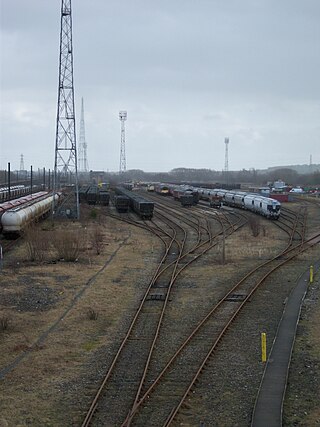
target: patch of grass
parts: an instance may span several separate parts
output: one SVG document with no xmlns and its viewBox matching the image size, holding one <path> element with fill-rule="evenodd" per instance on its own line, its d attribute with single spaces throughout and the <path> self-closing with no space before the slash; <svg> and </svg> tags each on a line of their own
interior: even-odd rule
<svg viewBox="0 0 320 427">
<path fill-rule="evenodd" d="M 92 209 L 90 212 L 90 218 L 92 219 L 96 219 L 98 215 L 98 213 L 96 209 Z"/>
<path fill-rule="evenodd" d="M 89 352 L 95 349 L 98 345 L 98 343 L 94 341 L 89 341 L 85 343 L 84 343 L 82 347 L 85 351 Z"/>
</svg>

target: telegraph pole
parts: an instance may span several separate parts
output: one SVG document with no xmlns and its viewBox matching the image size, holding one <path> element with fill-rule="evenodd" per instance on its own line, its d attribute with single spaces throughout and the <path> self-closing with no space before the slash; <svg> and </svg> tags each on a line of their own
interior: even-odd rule
<svg viewBox="0 0 320 427">
<path fill-rule="evenodd" d="M 71 0 L 61 0 L 61 7 L 60 49 L 59 64 L 59 76 L 56 131 L 55 156 L 53 193 L 55 193 L 62 185 L 67 183 L 68 175 L 70 175 L 75 186 L 74 197 L 71 193 L 64 207 L 64 212 L 60 208 L 56 214 L 58 214 L 79 218 L 79 200 L 78 181 L 77 158 L 76 140 L 75 117 L 74 89 L 73 68 L 72 22 L 72 17 Z"/>
</svg>

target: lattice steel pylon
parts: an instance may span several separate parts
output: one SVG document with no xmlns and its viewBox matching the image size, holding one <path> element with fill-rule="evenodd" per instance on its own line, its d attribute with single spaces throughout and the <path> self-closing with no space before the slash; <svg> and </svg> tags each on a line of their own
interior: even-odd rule
<svg viewBox="0 0 320 427">
<path fill-rule="evenodd" d="M 85 130 L 84 111 L 84 101 L 82 97 L 81 110 L 80 130 L 79 143 L 79 172 L 88 172 L 89 168 L 87 158 L 87 146 L 85 134 Z"/>
<path fill-rule="evenodd" d="M 60 51 L 59 62 L 59 78 L 56 129 L 55 158 L 54 173 L 54 192 L 58 190 L 62 184 L 75 184 L 75 191 L 69 194 L 69 199 L 61 213 L 73 217 L 79 218 L 79 203 L 78 178 L 75 117 L 74 89 L 73 68 L 72 20 L 71 0 L 61 0 L 61 7 Z"/>
<path fill-rule="evenodd" d="M 119 172 L 120 174 L 126 172 L 126 162 L 125 143 L 125 122 L 127 119 L 127 111 L 120 111 L 119 114 L 119 118 L 121 122 L 121 137 L 120 156 L 120 165 Z"/>
</svg>

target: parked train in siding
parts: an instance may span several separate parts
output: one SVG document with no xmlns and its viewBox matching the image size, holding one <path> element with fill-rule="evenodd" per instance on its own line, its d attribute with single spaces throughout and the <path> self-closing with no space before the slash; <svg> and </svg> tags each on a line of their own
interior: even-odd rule
<svg viewBox="0 0 320 427">
<path fill-rule="evenodd" d="M 183 185 L 180 186 L 176 185 L 169 185 L 169 189 L 170 193 L 174 198 L 175 200 L 179 200 L 182 206 L 188 206 L 195 205 L 198 203 L 199 199 L 199 195 L 197 191 L 192 187 Z"/>
<path fill-rule="evenodd" d="M 165 196 L 169 195 L 169 188 L 166 184 L 158 183 L 154 185 L 154 191 L 158 194 Z"/>
<path fill-rule="evenodd" d="M 1 219 L 3 214 L 7 211 L 14 208 L 30 202 L 39 198 L 43 197 L 49 193 L 45 191 L 41 191 L 33 194 L 31 194 L 15 199 L 2 203 L 0 203 L 0 233 L 2 230 L 2 226 Z"/>
<path fill-rule="evenodd" d="M 105 206 L 109 205 L 110 195 L 108 191 L 104 189 L 100 189 L 97 185 L 92 185 L 90 186 L 82 186 L 79 190 L 79 202 L 81 203 L 85 202 L 92 205 L 100 204 Z"/>
<path fill-rule="evenodd" d="M 20 185 L 10 186 L 10 199 L 17 198 L 31 193 L 31 188 L 30 186 Z M 5 201 L 9 200 L 9 188 L 7 187 L 1 187 L 0 190 L 0 203 L 5 202 Z M 33 193 L 38 192 L 43 189 L 44 185 L 33 185 Z"/>
<path fill-rule="evenodd" d="M 234 191 L 219 189 L 213 189 L 199 188 L 200 199 L 211 201 L 209 200 L 213 197 L 220 197 L 224 205 L 245 209 L 266 217 L 270 219 L 278 219 L 280 215 L 281 211 L 281 203 L 274 199 L 262 196 L 257 194 L 240 191 Z"/>
<path fill-rule="evenodd" d="M 129 197 L 122 195 L 119 194 L 114 196 L 114 204 L 116 208 L 119 213 L 123 213 L 128 212 L 130 203 Z"/>
<path fill-rule="evenodd" d="M 128 197 L 129 201 L 130 208 L 141 218 L 144 219 L 151 219 L 153 215 L 154 207 L 154 203 L 150 201 L 147 200 L 141 196 L 133 192 L 122 187 L 116 187 L 115 191 L 117 195 L 125 196 Z"/>
<path fill-rule="evenodd" d="M 57 201 L 59 197 L 58 193 L 54 195 L 46 195 L 44 196 L 8 210 L 2 215 L 1 219 L 2 229 L 2 233 L 6 236 L 17 236 L 21 234 L 25 229 L 29 225 L 34 222 L 46 216 L 51 210 L 53 204 L 53 200 Z"/>
</svg>

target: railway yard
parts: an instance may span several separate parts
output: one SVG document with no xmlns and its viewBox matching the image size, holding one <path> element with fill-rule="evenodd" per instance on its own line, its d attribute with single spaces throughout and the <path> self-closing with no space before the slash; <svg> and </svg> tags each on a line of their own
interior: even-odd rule
<svg viewBox="0 0 320 427">
<path fill-rule="evenodd" d="M 254 407 L 265 365 L 261 360 L 261 332 L 267 333 L 267 355 L 271 349 L 284 308 L 301 275 L 319 260 L 320 203 L 304 198 L 282 205 L 279 220 L 271 220 L 248 211 L 227 206 L 215 210 L 206 203 L 185 207 L 171 197 L 139 191 L 141 195 L 154 203 L 153 216 L 141 219 L 133 212 L 118 213 L 113 203 L 108 206 L 89 206 L 81 203 L 81 221 L 42 222 L 19 239 L 8 243 L 1 239 L 4 252 L 0 281 L 0 390 L 1 396 L 0 426 L 206 426 L 250 426 Z M 283 411 L 283 426 L 320 426 L 320 323 L 319 274 L 315 274 L 314 282 L 309 285 L 303 304 L 289 372 Z"/>
</svg>

